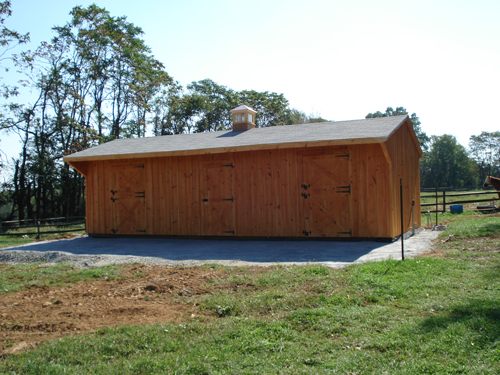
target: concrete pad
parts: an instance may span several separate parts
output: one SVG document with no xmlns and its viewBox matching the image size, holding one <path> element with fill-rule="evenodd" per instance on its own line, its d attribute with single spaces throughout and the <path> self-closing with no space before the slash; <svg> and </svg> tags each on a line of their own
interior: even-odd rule
<svg viewBox="0 0 500 375">
<path fill-rule="evenodd" d="M 26 261 L 70 261 L 74 258 L 81 260 L 86 257 L 92 260 L 83 265 L 94 266 L 115 263 L 143 262 L 148 264 L 195 265 L 206 263 L 217 263 L 234 266 L 255 265 L 268 266 L 278 264 L 306 264 L 314 262 L 338 269 L 348 264 L 389 259 L 401 259 L 401 242 L 386 243 L 367 241 L 357 242 L 347 241 L 258 241 L 220 240 L 168 239 L 128 238 L 95 238 L 84 236 L 66 240 L 40 242 L 0 250 L 0 263 L 13 261 L 24 254 Z M 410 258 L 430 250 L 430 243 L 440 233 L 426 230 L 404 241 L 405 257 Z"/>
</svg>

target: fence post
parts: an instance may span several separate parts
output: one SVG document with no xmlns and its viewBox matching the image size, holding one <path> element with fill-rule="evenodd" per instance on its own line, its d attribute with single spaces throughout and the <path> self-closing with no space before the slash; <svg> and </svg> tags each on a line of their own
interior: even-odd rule
<svg viewBox="0 0 500 375">
<path fill-rule="evenodd" d="M 438 224 L 438 188 L 436 185 L 435 190 L 435 200 L 436 198 L 435 202 L 436 208 L 435 206 L 436 214 L 436 227 Z"/>
<path fill-rule="evenodd" d="M 412 203 L 412 236 L 416 235 L 415 234 L 415 229 L 414 212 L 415 205 L 415 201 L 413 198 Z"/>
<path fill-rule="evenodd" d="M 401 208 L 401 253 L 402 259 L 404 262 L 404 217 L 403 198 L 403 185 L 402 178 L 400 178 L 400 188 Z"/>
<path fill-rule="evenodd" d="M 446 192 L 447 191 L 443 190 L 443 211 L 441 212 L 445 213 L 446 211 Z"/>
<path fill-rule="evenodd" d="M 40 231 L 40 221 L 37 221 L 37 239 L 40 239 L 41 238 Z"/>
</svg>

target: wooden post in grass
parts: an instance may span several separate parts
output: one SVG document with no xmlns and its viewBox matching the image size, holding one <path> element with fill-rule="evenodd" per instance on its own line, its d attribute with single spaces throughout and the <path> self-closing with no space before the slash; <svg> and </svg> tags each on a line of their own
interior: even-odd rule
<svg viewBox="0 0 500 375">
<path fill-rule="evenodd" d="M 401 252 L 402 260 L 404 260 L 404 218 L 403 199 L 403 185 L 402 178 L 400 178 L 400 189 L 401 209 Z"/>
<path fill-rule="evenodd" d="M 41 238 L 40 229 L 40 221 L 37 221 L 37 239 L 40 239 Z"/>
<path fill-rule="evenodd" d="M 446 192 L 447 191 L 443 190 L 443 211 L 441 212 L 445 213 L 446 211 Z"/>
<path fill-rule="evenodd" d="M 438 188 L 436 185 L 435 190 L 435 197 L 436 201 L 435 199 L 436 209 L 435 207 L 436 213 L 436 227 L 438 224 Z"/>
</svg>

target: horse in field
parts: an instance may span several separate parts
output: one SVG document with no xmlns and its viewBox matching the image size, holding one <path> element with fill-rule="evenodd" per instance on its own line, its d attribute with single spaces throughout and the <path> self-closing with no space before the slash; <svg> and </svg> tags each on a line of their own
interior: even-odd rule
<svg viewBox="0 0 500 375">
<path fill-rule="evenodd" d="M 489 186 L 493 186 L 498 192 L 499 197 L 500 199 L 500 178 L 495 177 L 491 176 L 487 176 L 482 187 L 485 188 Z"/>
</svg>

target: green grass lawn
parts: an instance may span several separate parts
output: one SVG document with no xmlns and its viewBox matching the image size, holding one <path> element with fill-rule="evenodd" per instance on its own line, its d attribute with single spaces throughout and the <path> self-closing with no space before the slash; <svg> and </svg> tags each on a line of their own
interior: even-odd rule
<svg viewBox="0 0 500 375">
<path fill-rule="evenodd" d="M 64 338 L 18 355 L 12 355 L 0 360 L 0 373 L 13 374 L 307 374 L 494 374 L 500 373 L 500 219 L 499 215 L 461 216 L 456 214 L 441 238 L 453 237 L 443 244 L 439 239 L 435 249 L 440 257 L 423 257 L 411 260 L 374 262 L 334 270 L 319 265 L 270 267 L 262 272 L 246 272 L 245 268 L 224 268 L 229 277 L 206 282 L 213 293 L 184 300 L 212 314 L 214 318 L 194 317 L 179 324 L 169 323 L 150 326 L 131 326 L 103 329 L 93 334 Z M 51 279 L 58 279 L 57 273 L 71 272 L 65 268 L 55 269 Z M 28 276 L 20 278 L 18 288 L 33 278 Z M 224 285 L 239 285 L 239 288 L 219 288 Z"/>
<path fill-rule="evenodd" d="M 38 228 L 27 228 L 11 230 L 3 233 L 14 233 L 17 235 L 12 235 L 0 236 L 0 248 L 4 248 L 14 246 L 25 244 L 37 241 L 37 234 L 28 234 L 31 233 L 36 233 Z M 41 240 L 50 240 L 60 238 L 61 236 L 65 236 L 77 234 L 81 234 L 85 233 L 83 230 L 86 226 L 83 224 L 78 225 L 63 227 L 52 226 L 48 227 L 42 227 L 41 232 L 47 232 L 61 230 L 68 230 L 72 229 L 76 232 L 53 233 L 47 234 L 41 234 Z"/>
<path fill-rule="evenodd" d="M 47 286 L 64 286 L 80 282 L 92 280 L 113 280 L 119 278 L 122 273 L 122 268 L 115 266 L 108 266 L 86 269 L 77 269 L 68 264 L 58 264 L 48 267 L 43 266 L 43 263 L 29 263 L 31 264 L 9 265 L 0 265 L 0 294 L 11 293 L 32 286 L 42 287 Z"/>
</svg>

